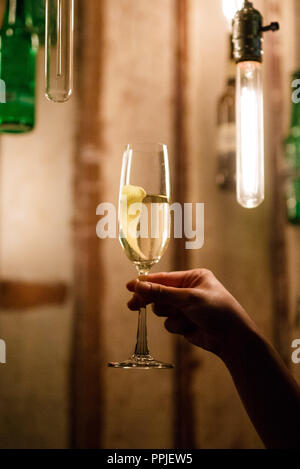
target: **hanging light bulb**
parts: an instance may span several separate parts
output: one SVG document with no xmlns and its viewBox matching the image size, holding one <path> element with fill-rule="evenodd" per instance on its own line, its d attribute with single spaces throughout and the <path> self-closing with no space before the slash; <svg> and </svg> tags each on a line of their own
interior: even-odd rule
<svg viewBox="0 0 300 469">
<path fill-rule="evenodd" d="M 257 62 L 246 61 L 248 62 L 241 62 L 238 66 L 237 91 L 237 166 L 237 193 L 238 201 L 243 207 L 250 208 L 254 208 L 260 205 L 264 199 L 264 133 L 262 77 L 262 65 Z"/>
<path fill-rule="evenodd" d="M 71 97 L 73 88 L 73 62 L 74 40 L 74 0 L 46 0 L 46 27 L 45 50 L 46 95 L 49 100 L 60 103 L 65 102 Z"/>
<path fill-rule="evenodd" d="M 246 208 L 256 208 L 264 201 L 264 127 L 263 104 L 262 53 L 262 33 L 270 30 L 275 31 L 279 29 L 279 23 L 272 23 L 267 27 L 262 26 L 263 20 L 262 15 L 254 8 L 251 2 L 244 0 L 242 9 L 236 13 L 233 22 L 233 35 L 234 55 L 237 65 L 236 112 L 237 130 L 237 197 L 239 204 Z"/>
<path fill-rule="evenodd" d="M 230 31 L 231 33 L 232 27 L 232 21 L 236 12 L 241 8 L 243 4 L 243 0 L 222 0 L 222 2 L 223 12 L 227 22 L 229 32 Z"/>
</svg>

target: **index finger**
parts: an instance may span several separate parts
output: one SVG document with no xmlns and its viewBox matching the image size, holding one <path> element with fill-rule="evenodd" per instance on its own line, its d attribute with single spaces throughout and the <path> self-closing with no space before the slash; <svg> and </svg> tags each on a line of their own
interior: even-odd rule
<svg viewBox="0 0 300 469">
<path fill-rule="evenodd" d="M 135 293 L 143 297 L 147 304 L 152 303 L 165 303 L 165 304 L 181 306 L 188 304 L 191 297 L 191 290 L 189 289 L 171 287 L 159 284 L 154 283 L 137 281 L 135 285 Z"/>
<path fill-rule="evenodd" d="M 184 280 L 189 271 L 176 271 L 174 272 L 163 272 L 150 274 L 146 277 L 142 279 L 152 283 L 154 283 L 166 286 L 181 288 L 183 285 Z M 131 281 L 127 284 L 127 288 L 133 292 L 136 285 L 136 279 Z"/>
</svg>

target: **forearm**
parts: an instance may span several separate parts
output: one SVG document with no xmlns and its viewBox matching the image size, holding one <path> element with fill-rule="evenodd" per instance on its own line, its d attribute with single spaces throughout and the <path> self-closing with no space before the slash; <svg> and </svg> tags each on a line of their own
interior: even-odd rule
<svg viewBox="0 0 300 469">
<path fill-rule="evenodd" d="M 267 448 L 300 448 L 300 434 L 299 430 L 300 418 L 300 388 L 272 346 L 258 332 L 251 330 L 242 333 L 237 340 L 236 346 L 232 347 L 231 351 L 222 357 L 232 376 L 242 401 L 257 431 Z"/>
<path fill-rule="evenodd" d="M 167 317 L 165 325 L 169 332 L 182 335 L 192 344 L 214 353 L 222 358 L 231 373 L 241 398 L 254 425 L 265 444 L 269 448 L 293 448 L 300 447 L 300 390 L 297 384 L 271 345 L 263 338 L 246 312 L 209 270 L 197 269 L 192 271 L 154 274 L 147 278 L 152 283 L 132 281 L 128 285 L 128 289 L 136 294 L 129 304 L 131 309 L 135 310 L 147 304 L 154 303 L 154 311 L 158 316 Z"/>
</svg>

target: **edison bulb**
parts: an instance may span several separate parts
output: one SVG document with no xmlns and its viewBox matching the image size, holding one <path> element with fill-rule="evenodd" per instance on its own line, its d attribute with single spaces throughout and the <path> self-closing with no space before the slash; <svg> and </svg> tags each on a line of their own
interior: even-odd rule
<svg viewBox="0 0 300 469">
<path fill-rule="evenodd" d="M 262 64 L 258 62 L 240 62 L 237 67 L 237 87 L 236 108 L 237 130 L 237 197 L 239 204 L 246 208 L 254 208 L 259 206 L 264 200 L 264 130 L 263 95 Z"/>
</svg>

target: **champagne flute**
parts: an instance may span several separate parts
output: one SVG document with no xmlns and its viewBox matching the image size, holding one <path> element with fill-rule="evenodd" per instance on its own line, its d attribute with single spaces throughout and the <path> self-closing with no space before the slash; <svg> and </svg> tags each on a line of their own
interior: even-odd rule
<svg viewBox="0 0 300 469">
<path fill-rule="evenodd" d="M 140 279 L 145 281 L 153 265 L 157 264 L 166 250 L 170 237 L 170 212 L 169 208 L 171 195 L 169 163 L 167 145 L 152 143 L 145 144 L 129 144 L 124 152 L 123 159 L 120 185 L 119 206 L 119 239 L 125 253 L 131 262 L 135 265 Z M 150 369 L 155 368 L 164 369 L 173 368 L 173 365 L 155 360 L 150 354 L 147 342 L 146 307 L 139 310 L 137 340 L 134 352 L 129 360 L 109 363 L 108 367 L 121 368 L 127 368 Z"/>
</svg>

